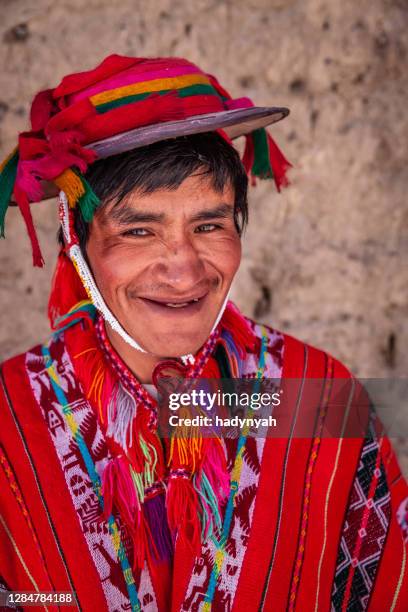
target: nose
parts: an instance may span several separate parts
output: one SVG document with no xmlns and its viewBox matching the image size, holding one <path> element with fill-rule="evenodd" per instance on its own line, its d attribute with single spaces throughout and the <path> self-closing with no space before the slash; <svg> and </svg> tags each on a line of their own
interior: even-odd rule
<svg viewBox="0 0 408 612">
<path fill-rule="evenodd" d="M 156 273 L 158 280 L 164 282 L 180 293 L 191 291 L 191 289 L 205 280 L 205 266 L 198 250 L 188 237 L 182 237 L 171 241 L 166 247 L 163 256 L 156 266 Z"/>
</svg>

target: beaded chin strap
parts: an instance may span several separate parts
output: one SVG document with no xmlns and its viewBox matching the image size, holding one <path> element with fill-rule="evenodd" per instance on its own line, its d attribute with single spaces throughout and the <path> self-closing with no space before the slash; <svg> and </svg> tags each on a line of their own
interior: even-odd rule
<svg viewBox="0 0 408 612">
<path fill-rule="evenodd" d="M 97 286 L 90 269 L 82 253 L 74 227 L 73 214 L 69 207 L 66 194 L 62 191 L 59 192 L 60 220 L 66 246 L 67 253 L 76 269 L 86 291 L 95 308 L 99 311 L 105 321 L 109 324 L 111 328 L 121 336 L 123 340 L 133 348 L 144 353 L 148 352 L 128 334 L 115 317 L 106 304 Z M 211 334 L 217 326 L 224 312 L 229 298 L 230 290 L 229 290 L 220 310 L 210 333 Z M 194 356 L 190 354 L 179 356 L 185 366 L 187 363 L 194 364 Z"/>
</svg>

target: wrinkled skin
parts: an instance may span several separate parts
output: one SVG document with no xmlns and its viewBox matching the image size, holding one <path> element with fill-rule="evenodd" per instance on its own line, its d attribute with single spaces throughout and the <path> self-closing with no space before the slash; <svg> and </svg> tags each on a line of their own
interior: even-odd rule
<svg viewBox="0 0 408 612">
<path fill-rule="evenodd" d="M 113 345 L 132 370 L 144 381 L 150 380 L 151 371 L 158 360 L 197 352 L 209 335 L 240 263 L 241 245 L 233 217 L 234 191 L 232 186 L 226 185 L 222 193 L 215 191 L 208 177 L 196 174 L 189 177 L 175 190 L 162 189 L 150 194 L 130 193 L 119 205 L 108 204 L 98 211 L 91 225 L 87 253 L 96 282 L 108 306 L 124 328 L 150 355 L 134 350 L 107 326 L 107 331 Z"/>
</svg>

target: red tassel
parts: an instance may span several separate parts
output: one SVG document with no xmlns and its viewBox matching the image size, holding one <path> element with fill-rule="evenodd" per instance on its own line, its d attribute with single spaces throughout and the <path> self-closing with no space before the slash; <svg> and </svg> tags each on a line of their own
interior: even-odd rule
<svg viewBox="0 0 408 612">
<path fill-rule="evenodd" d="M 199 517 L 199 507 L 197 495 L 193 487 L 190 479 L 179 476 L 173 476 L 170 479 L 167 491 L 166 500 L 167 515 L 169 527 L 173 537 L 177 537 L 185 544 L 190 547 L 195 554 L 198 554 L 201 548 L 201 527 Z"/>
<path fill-rule="evenodd" d="M 54 272 L 48 306 L 48 315 L 53 331 L 55 328 L 57 319 L 68 312 L 74 305 L 83 300 L 87 300 L 87 294 L 77 273 L 71 261 L 61 248 L 57 261 L 56 267 Z"/>
<path fill-rule="evenodd" d="M 252 186 L 256 186 L 256 179 L 251 173 L 252 168 L 254 163 L 254 158 L 255 154 L 254 149 L 254 143 L 251 134 L 247 134 L 245 138 L 246 140 L 244 152 L 242 162 L 245 168 L 247 174 L 250 180 Z"/>
<path fill-rule="evenodd" d="M 151 560 L 150 548 L 149 544 L 152 544 L 154 551 L 154 541 L 150 532 L 149 526 L 142 510 L 140 513 L 140 523 L 136 529 L 133 538 L 133 551 L 134 553 L 133 570 L 142 569 L 145 563 L 147 557 Z"/>
<path fill-rule="evenodd" d="M 267 133 L 268 146 L 269 150 L 269 157 L 274 177 L 275 185 L 279 193 L 282 187 L 286 187 L 289 185 L 289 181 L 287 177 L 287 171 L 292 165 L 285 157 L 271 136 Z"/>
<path fill-rule="evenodd" d="M 233 141 L 223 129 L 220 128 L 215 131 L 229 144 L 229 145 L 233 147 Z"/>
<path fill-rule="evenodd" d="M 30 204 L 27 195 L 15 184 L 14 191 L 14 197 L 19 207 L 26 225 L 27 231 L 31 242 L 33 259 L 33 265 L 39 267 L 43 267 L 44 263 L 37 235 L 34 226 L 30 208 Z"/>
</svg>

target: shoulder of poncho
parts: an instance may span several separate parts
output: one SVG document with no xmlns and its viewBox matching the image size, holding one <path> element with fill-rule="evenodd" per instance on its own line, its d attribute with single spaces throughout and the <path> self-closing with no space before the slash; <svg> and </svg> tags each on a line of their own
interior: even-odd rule
<svg viewBox="0 0 408 612">
<path fill-rule="evenodd" d="M 32 399 L 31 388 L 27 364 L 30 359 L 36 362 L 36 366 L 39 371 L 44 370 L 44 359 L 41 350 L 41 345 L 36 345 L 30 349 L 7 359 L 0 364 L 0 405 L 2 410 L 14 404 L 16 396 L 23 396 Z M 4 428 L 0 428 L 3 434 Z"/>
<path fill-rule="evenodd" d="M 42 344 L 37 344 L 28 350 L 13 356 L 7 359 L 0 363 L 0 368 L 3 374 L 7 372 L 12 372 L 17 375 L 20 371 L 24 370 L 27 359 L 29 355 L 36 355 L 40 356 L 41 352 Z"/>
<path fill-rule="evenodd" d="M 245 318 L 253 330 L 257 338 L 261 339 L 264 329 L 267 335 L 269 344 L 274 343 L 281 339 L 283 346 L 283 351 L 284 359 L 291 359 L 293 355 L 308 351 L 309 360 L 320 360 L 329 359 L 332 361 L 336 378 L 349 378 L 354 376 L 350 369 L 344 363 L 328 352 L 311 344 L 264 323 L 258 322 L 250 318 L 245 316 Z"/>
<path fill-rule="evenodd" d="M 0 364 L 0 370 L 4 378 L 11 378 L 14 380 L 24 380 L 23 376 L 26 374 L 28 367 L 40 370 L 45 366 L 45 357 L 43 353 L 43 347 L 48 346 L 54 362 L 57 362 L 60 369 L 65 368 L 65 362 L 62 358 L 65 347 L 64 334 L 62 333 L 55 338 L 51 336 L 44 344 L 37 344 L 28 350 L 7 359 Z"/>
</svg>

